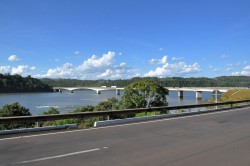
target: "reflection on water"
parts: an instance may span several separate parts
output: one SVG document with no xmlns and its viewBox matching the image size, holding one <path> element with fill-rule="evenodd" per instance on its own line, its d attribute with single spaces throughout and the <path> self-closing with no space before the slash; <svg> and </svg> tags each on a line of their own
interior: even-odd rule
<svg viewBox="0 0 250 166">
<path fill-rule="evenodd" d="M 103 91 L 98 95 L 95 91 L 89 90 L 79 90 L 72 93 L 68 91 L 64 91 L 63 93 L 24 93 L 4 94 L 0 94 L 0 108 L 6 104 L 10 104 L 14 102 L 19 102 L 23 106 L 30 109 L 31 114 L 40 114 L 45 111 L 47 111 L 50 107 L 54 107 L 58 109 L 62 113 L 69 112 L 74 110 L 79 107 L 87 105 L 95 105 L 102 101 L 106 100 L 111 97 L 115 97 L 119 100 L 121 96 L 117 96 L 115 91 Z M 171 91 L 167 97 L 169 106 L 184 105 L 194 104 L 198 104 L 202 101 L 195 99 L 195 92 L 184 92 L 184 99 L 179 99 L 176 91 Z M 211 92 L 202 92 L 202 99 L 205 100 L 211 98 Z"/>
</svg>

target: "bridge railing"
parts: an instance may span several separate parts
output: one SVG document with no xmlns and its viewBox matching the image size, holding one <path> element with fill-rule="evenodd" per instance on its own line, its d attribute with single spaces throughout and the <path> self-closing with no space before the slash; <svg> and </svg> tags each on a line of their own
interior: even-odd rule
<svg viewBox="0 0 250 166">
<path fill-rule="evenodd" d="M 205 104 L 186 105 L 178 106 L 172 106 L 158 107 L 146 108 L 130 109 L 120 110 L 91 112 L 73 113 L 60 114 L 48 115 L 39 115 L 29 116 L 1 117 L 0 120 L 0 125 L 5 125 L 17 123 L 29 123 L 33 122 L 40 123 L 50 121 L 60 120 L 67 119 L 74 119 L 72 118 L 81 119 L 87 119 L 97 117 L 114 117 L 134 114 L 138 113 L 149 112 L 154 112 L 158 111 L 161 113 L 169 113 L 169 111 L 174 110 L 182 110 L 196 108 L 207 108 L 217 106 L 233 107 L 235 104 L 250 103 L 250 100 L 242 100 L 240 101 L 234 101 L 224 102 Z"/>
</svg>

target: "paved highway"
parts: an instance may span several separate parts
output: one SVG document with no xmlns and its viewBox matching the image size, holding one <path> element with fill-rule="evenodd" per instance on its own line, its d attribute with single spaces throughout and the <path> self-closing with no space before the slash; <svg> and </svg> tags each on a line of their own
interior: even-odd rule
<svg viewBox="0 0 250 166">
<path fill-rule="evenodd" d="M 47 165 L 74 166 L 78 165 L 95 166 L 138 166 L 142 165 L 157 166 L 250 166 L 250 108 L 243 108 L 236 110 L 230 110 L 224 112 L 172 119 L 168 119 L 141 123 L 101 128 L 80 130 L 76 131 L 25 136 L 17 138 L 7 138 L 0 139 L 0 166 L 11 165 L 40 166 Z"/>
</svg>

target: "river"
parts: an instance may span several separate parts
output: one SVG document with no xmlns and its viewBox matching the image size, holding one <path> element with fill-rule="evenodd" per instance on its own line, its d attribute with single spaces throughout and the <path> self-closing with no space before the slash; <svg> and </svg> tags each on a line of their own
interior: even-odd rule
<svg viewBox="0 0 250 166">
<path fill-rule="evenodd" d="M 0 93 L 0 108 L 6 104 L 10 104 L 14 102 L 19 102 L 23 107 L 29 108 L 30 112 L 34 115 L 38 115 L 45 111 L 47 111 L 50 107 L 54 107 L 58 109 L 62 113 L 70 112 L 74 110 L 79 107 L 87 105 L 91 105 L 95 106 L 100 102 L 112 97 L 115 97 L 119 100 L 122 95 L 122 91 L 120 96 L 116 95 L 115 91 L 102 91 L 101 94 L 96 94 L 96 92 L 91 90 L 78 90 L 71 93 L 68 91 L 64 91 L 61 93 Z M 202 101 L 196 100 L 194 92 L 184 92 L 184 99 L 179 99 L 176 91 L 171 91 L 167 97 L 168 102 L 170 106 L 185 105 L 192 104 L 198 104 Z M 202 100 L 205 100 L 211 98 L 211 92 L 202 92 Z"/>
</svg>

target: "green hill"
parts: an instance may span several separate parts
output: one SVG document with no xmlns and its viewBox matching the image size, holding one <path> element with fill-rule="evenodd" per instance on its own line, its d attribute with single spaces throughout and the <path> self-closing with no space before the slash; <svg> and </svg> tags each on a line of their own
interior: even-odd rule
<svg viewBox="0 0 250 166">
<path fill-rule="evenodd" d="M 23 77 L 19 75 L 1 74 L 0 72 L 0 93 L 9 93 L 28 92 L 51 92 L 53 91 L 52 87 L 47 84 L 42 82 L 38 79 L 32 78 L 31 76 Z"/>
</svg>

